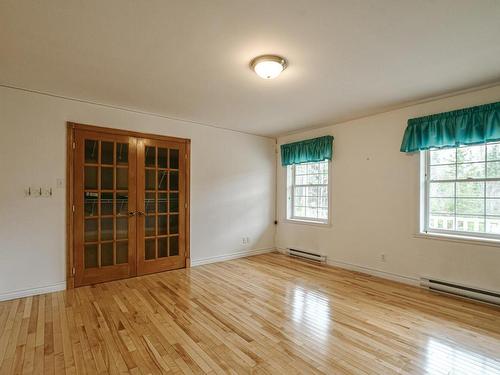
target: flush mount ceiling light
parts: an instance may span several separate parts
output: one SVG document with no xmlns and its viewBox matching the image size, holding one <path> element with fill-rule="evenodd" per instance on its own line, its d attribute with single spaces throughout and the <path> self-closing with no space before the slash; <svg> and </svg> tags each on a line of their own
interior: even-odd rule
<svg viewBox="0 0 500 375">
<path fill-rule="evenodd" d="M 287 66 L 286 60 L 282 57 L 274 55 L 263 55 L 255 58 L 251 61 L 250 65 L 257 75 L 264 79 L 272 79 L 277 77 Z"/>
</svg>

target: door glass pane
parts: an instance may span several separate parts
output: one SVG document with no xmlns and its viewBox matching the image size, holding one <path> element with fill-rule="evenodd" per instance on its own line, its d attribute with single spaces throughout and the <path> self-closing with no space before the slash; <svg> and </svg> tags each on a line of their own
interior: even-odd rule
<svg viewBox="0 0 500 375">
<path fill-rule="evenodd" d="M 158 170 L 158 189 L 161 190 L 166 190 L 167 186 L 168 173 L 169 172 L 160 170 L 159 172 Z"/>
<path fill-rule="evenodd" d="M 158 238 L 158 256 L 159 258 L 164 257 L 168 257 L 168 237 L 161 237 L 163 238 Z"/>
<path fill-rule="evenodd" d="M 116 243 L 116 264 L 119 264 L 128 263 L 128 241 L 121 241 Z"/>
<path fill-rule="evenodd" d="M 84 159 L 86 164 L 80 167 L 80 173 L 83 173 L 84 197 L 83 207 L 84 211 L 83 236 L 85 242 L 83 248 L 83 268 L 113 267 L 118 264 L 128 264 L 130 255 L 129 248 L 129 207 L 128 203 L 129 189 L 129 144 L 111 141 L 89 140 L 84 140 Z M 157 179 L 156 160 L 156 151 L 153 146 L 149 151 L 148 162 L 153 166 L 150 184 L 152 191 L 156 190 Z M 156 231 L 156 220 L 148 220 L 149 230 L 154 237 Z M 152 245 L 153 255 L 156 259 L 156 246 L 154 241 Z M 168 162 L 168 156 L 166 160 L 161 160 L 165 166 Z M 165 151 L 160 157 L 165 158 Z M 109 272 L 109 268 L 102 272 Z"/>
<path fill-rule="evenodd" d="M 117 192 L 116 195 L 116 214 L 119 215 L 127 215 L 128 213 L 128 193 L 126 192 Z"/>
<path fill-rule="evenodd" d="M 179 194 L 177 193 L 170 193 L 170 202 L 169 200 L 170 206 L 170 213 L 175 213 L 179 212 Z"/>
<path fill-rule="evenodd" d="M 102 243 L 101 246 L 101 266 L 108 266 L 113 265 L 113 242 L 109 242 L 107 243 Z"/>
<path fill-rule="evenodd" d="M 158 148 L 158 167 L 161 168 L 168 168 L 168 163 L 167 165 L 168 157 L 168 150 L 165 148 Z"/>
<path fill-rule="evenodd" d="M 155 170 L 149 170 L 149 169 L 145 171 L 145 189 L 148 190 L 155 190 Z"/>
<path fill-rule="evenodd" d="M 116 238 L 119 239 L 124 239 L 128 238 L 128 217 L 120 217 L 116 219 Z"/>
<path fill-rule="evenodd" d="M 107 141 L 85 141 L 85 160 L 89 163 L 101 163 L 97 166 L 88 165 L 84 166 L 84 181 L 87 188 L 84 192 L 85 223 L 84 232 L 86 243 L 84 247 L 84 264 L 86 268 L 95 267 L 111 267 L 129 263 L 129 256 L 134 256 L 129 251 L 129 219 L 131 224 L 136 222 L 137 218 L 129 217 L 128 190 L 133 176 L 129 176 L 129 149 L 127 143 L 118 143 Z M 140 166 L 144 172 L 144 207 L 140 201 L 138 207 L 131 207 L 135 210 L 144 210 L 145 215 L 137 217 L 144 221 L 144 247 L 144 260 L 153 260 L 179 255 L 181 245 L 178 240 L 185 235 L 180 232 L 183 216 L 180 216 L 180 183 L 185 184 L 180 173 L 180 150 L 165 147 L 145 146 L 144 151 L 144 165 Z M 142 178 L 141 171 L 137 173 Z"/>
<path fill-rule="evenodd" d="M 97 252 L 97 244 L 93 244 L 91 245 L 85 245 L 84 250 L 84 262 L 85 268 L 94 268 L 98 266 L 97 257 L 98 257 Z"/>
<path fill-rule="evenodd" d="M 171 171 L 170 174 L 170 190 L 177 191 L 178 189 L 179 183 L 179 179 L 178 172 L 176 171 Z"/>
<path fill-rule="evenodd" d="M 97 163 L 98 161 L 98 141 L 94 140 L 85 140 L 85 163 Z"/>
<path fill-rule="evenodd" d="M 97 177 L 97 167 L 95 167 L 85 166 L 84 171 L 84 183 L 85 189 L 96 189 L 98 188 Z"/>
<path fill-rule="evenodd" d="M 98 240 L 98 232 L 97 234 L 98 224 L 97 219 L 87 219 L 85 220 L 84 231 L 84 236 L 85 242 L 94 242 Z"/>
<path fill-rule="evenodd" d="M 179 249 L 178 236 L 172 236 L 174 237 L 169 237 L 170 242 L 169 247 L 169 255 L 171 256 L 175 256 L 179 255 Z"/>
<path fill-rule="evenodd" d="M 97 216 L 98 212 L 97 206 L 98 204 L 98 193 L 92 192 L 85 192 L 84 195 L 84 206 L 85 216 Z"/>
<path fill-rule="evenodd" d="M 170 215 L 169 218 L 169 234 L 178 234 L 179 229 L 178 224 L 178 220 L 179 216 L 177 215 Z"/>
<path fill-rule="evenodd" d="M 116 154 L 116 160 L 117 164 L 122 165 L 128 164 L 128 144 L 117 143 Z"/>
<path fill-rule="evenodd" d="M 101 193 L 101 215 L 113 215 L 113 193 Z"/>
<path fill-rule="evenodd" d="M 113 151 L 114 146 L 113 142 L 101 142 L 101 164 L 113 164 L 113 159 L 114 149 Z"/>
<path fill-rule="evenodd" d="M 113 218 L 101 218 L 101 239 L 102 241 L 111 240 L 113 239 Z"/>
<path fill-rule="evenodd" d="M 178 169 L 179 167 L 179 150 L 175 149 L 170 149 L 170 168 L 173 169 Z"/>
<path fill-rule="evenodd" d="M 155 147 L 147 146 L 145 148 L 145 165 L 148 167 L 155 167 L 156 163 L 156 152 Z"/>
<path fill-rule="evenodd" d="M 167 211 L 167 193 L 158 193 L 158 212 L 161 213 L 166 213 Z"/>
<path fill-rule="evenodd" d="M 159 215 L 158 218 L 158 235 L 166 235 L 167 233 L 167 215 Z"/>
<path fill-rule="evenodd" d="M 127 190 L 128 188 L 128 168 L 117 168 L 116 171 L 117 175 L 116 176 L 116 189 L 121 190 Z"/>
<path fill-rule="evenodd" d="M 146 192 L 145 195 L 145 207 L 146 213 L 155 213 L 156 209 L 156 204 L 155 193 L 151 192 Z"/>
<path fill-rule="evenodd" d="M 112 190 L 113 188 L 113 175 L 114 169 L 111 167 L 101 167 L 101 189 L 106 190 Z"/>
<path fill-rule="evenodd" d="M 146 260 L 155 259 L 156 257 L 155 251 L 156 253 L 155 244 L 156 240 L 154 239 L 145 239 L 145 258 Z"/>
<path fill-rule="evenodd" d="M 156 223 L 155 218 L 156 220 L 155 216 L 146 216 L 145 219 L 145 235 L 149 237 L 150 236 L 154 236 L 155 234 L 155 225 Z"/>
</svg>

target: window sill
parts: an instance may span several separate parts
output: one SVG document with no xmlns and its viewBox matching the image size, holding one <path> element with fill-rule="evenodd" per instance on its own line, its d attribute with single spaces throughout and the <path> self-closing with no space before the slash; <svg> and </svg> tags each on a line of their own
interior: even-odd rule
<svg viewBox="0 0 500 375">
<path fill-rule="evenodd" d="M 482 238 L 478 238 L 470 236 L 455 235 L 449 234 L 437 233 L 421 232 L 414 235 L 415 238 L 428 239 L 446 241 L 477 245 L 495 247 L 500 247 L 500 240 L 494 239 Z"/>
<path fill-rule="evenodd" d="M 326 228 L 331 226 L 331 222 L 322 222 L 305 220 L 299 219 L 294 219 L 288 218 L 284 220 L 285 223 L 292 224 L 305 225 L 321 227 Z"/>
</svg>

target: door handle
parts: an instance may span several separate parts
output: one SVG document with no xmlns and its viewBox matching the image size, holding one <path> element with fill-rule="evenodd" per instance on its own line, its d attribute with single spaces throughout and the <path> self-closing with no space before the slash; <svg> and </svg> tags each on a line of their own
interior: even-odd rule
<svg viewBox="0 0 500 375">
<path fill-rule="evenodd" d="M 136 215 L 136 212 L 132 211 L 130 212 L 128 212 L 128 216 L 130 216 L 131 217 Z"/>
<path fill-rule="evenodd" d="M 141 211 L 137 211 L 136 214 L 139 216 L 144 216 L 145 214 L 145 213 Z"/>
</svg>

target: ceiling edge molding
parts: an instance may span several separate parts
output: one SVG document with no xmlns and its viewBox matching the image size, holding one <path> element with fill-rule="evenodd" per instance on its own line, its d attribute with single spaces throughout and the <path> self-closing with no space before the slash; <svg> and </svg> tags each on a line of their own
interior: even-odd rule
<svg viewBox="0 0 500 375">
<path fill-rule="evenodd" d="M 395 111 L 413 106 L 432 102 L 461 95 L 480 91 L 495 87 L 500 86 L 500 80 L 497 80 L 490 83 L 441 94 L 402 103 L 397 105 L 385 107 L 377 111 L 372 112 L 365 115 L 352 117 L 347 117 L 327 125 L 320 125 L 300 128 L 289 132 L 279 133 L 274 136 L 278 138 L 294 135 L 309 131 L 316 130 L 342 124 L 349 122 L 366 118 L 390 112 Z"/>
<path fill-rule="evenodd" d="M 178 118 L 157 113 L 145 111 L 137 109 L 115 105 L 97 102 L 91 100 L 75 98 L 43 91 L 36 90 L 4 83 L 0 83 L 0 87 L 32 93 L 51 97 L 66 100 L 87 104 L 89 104 L 106 108 L 118 110 L 155 117 L 198 125 L 231 132 L 247 135 L 260 137 L 268 139 L 276 140 L 276 136 L 269 136 L 237 130 L 216 125 Z"/>
<path fill-rule="evenodd" d="M 274 135 L 265 135 L 237 130 L 216 125 L 164 115 L 132 108 L 98 102 L 86 99 L 75 98 L 43 91 L 18 86 L 5 83 L 0 83 L 0 87 L 42 95 L 60 99 L 78 102 L 102 107 L 166 119 L 176 121 L 188 123 L 241 134 L 276 140 L 281 137 L 289 136 L 309 131 L 316 130 L 378 115 L 414 106 L 461 95 L 500 86 L 500 79 L 490 83 L 441 94 L 415 100 L 406 102 L 392 106 L 388 106 L 361 116 L 347 117 L 331 123 L 327 125 L 322 124 L 317 126 L 304 127 L 288 132 L 278 133 Z"/>
</svg>

